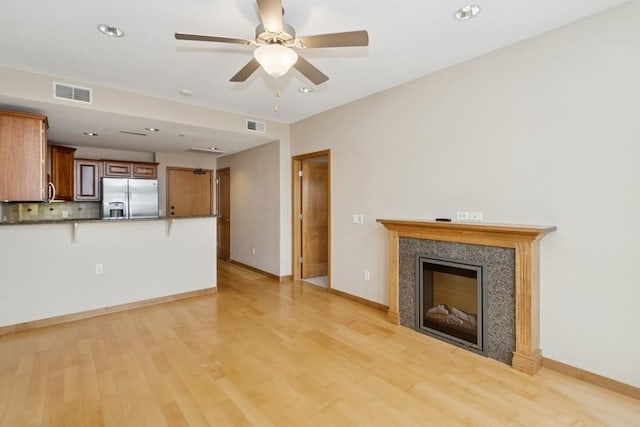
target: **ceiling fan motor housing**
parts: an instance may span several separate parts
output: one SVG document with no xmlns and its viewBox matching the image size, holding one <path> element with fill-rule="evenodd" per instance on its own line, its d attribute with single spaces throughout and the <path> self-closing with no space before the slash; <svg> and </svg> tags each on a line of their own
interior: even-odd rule
<svg viewBox="0 0 640 427">
<path fill-rule="evenodd" d="M 280 33 L 276 33 L 265 30 L 264 26 L 261 24 L 256 27 L 255 34 L 255 39 L 256 43 L 261 44 L 271 44 L 276 43 L 281 44 L 286 46 L 290 46 L 294 44 L 295 40 L 295 31 L 293 27 L 283 22 L 283 31 Z"/>
</svg>

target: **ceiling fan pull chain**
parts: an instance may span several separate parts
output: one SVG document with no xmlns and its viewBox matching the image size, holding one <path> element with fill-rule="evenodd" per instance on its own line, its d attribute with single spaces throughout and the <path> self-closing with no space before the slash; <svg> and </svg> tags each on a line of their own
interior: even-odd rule
<svg viewBox="0 0 640 427">
<path fill-rule="evenodd" d="M 274 112 L 278 112 L 278 106 L 277 99 L 280 98 L 280 89 L 277 88 L 275 92 L 276 98 L 276 102 L 274 104 Z"/>
</svg>

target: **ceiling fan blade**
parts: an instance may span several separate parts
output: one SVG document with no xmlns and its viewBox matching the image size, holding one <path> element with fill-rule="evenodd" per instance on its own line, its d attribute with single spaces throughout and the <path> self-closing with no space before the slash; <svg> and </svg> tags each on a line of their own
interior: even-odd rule
<svg viewBox="0 0 640 427">
<path fill-rule="evenodd" d="M 283 30 L 283 23 L 282 0 L 257 0 L 257 4 L 259 9 L 261 21 L 265 30 L 274 33 L 281 33 Z"/>
<path fill-rule="evenodd" d="M 297 62 L 292 66 L 296 69 L 307 78 L 316 85 L 322 84 L 330 78 L 324 74 L 314 66 L 299 55 Z"/>
<path fill-rule="evenodd" d="M 205 41 L 210 42 L 230 43 L 237 44 L 248 45 L 252 43 L 247 40 L 241 39 L 211 36 L 179 33 L 175 33 L 175 38 L 179 40 Z"/>
<path fill-rule="evenodd" d="M 247 80 L 260 66 L 257 60 L 254 58 L 246 64 L 243 68 L 230 79 L 231 82 L 243 82 Z"/>
<path fill-rule="evenodd" d="M 298 40 L 303 48 L 316 48 L 339 47 L 368 46 L 369 40 L 368 33 L 365 29 L 360 31 L 354 31 L 337 33 L 333 33 L 301 37 Z"/>
</svg>

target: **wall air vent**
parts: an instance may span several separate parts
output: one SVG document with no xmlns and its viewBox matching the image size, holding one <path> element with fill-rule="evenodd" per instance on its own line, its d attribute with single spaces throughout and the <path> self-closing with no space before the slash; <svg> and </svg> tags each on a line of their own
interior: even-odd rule
<svg viewBox="0 0 640 427">
<path fill-rule="evenodd" d="M 57 82 L 54 82 L 54 98 L 57 99 L 69 100 L 79 102 L 91 104 L 92 102 L 92 89 L 65 84 Z"/>
<path fill-rule="evenodd" d="M 250 132 L 261 133 L 266 133 L 266 124 L 267 123 L 254 120 L 248 119 L 246 121 L 246 130 Z"/>
</svg>

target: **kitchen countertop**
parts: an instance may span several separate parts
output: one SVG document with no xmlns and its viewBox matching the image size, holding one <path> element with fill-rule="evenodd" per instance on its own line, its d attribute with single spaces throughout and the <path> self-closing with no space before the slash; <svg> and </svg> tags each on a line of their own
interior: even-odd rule
<svg viewBox="0 0 640 427">
<path fill-rule="evenodd" d="M 10 222 L 8 221 L 4 222 L 0 221 L 0 226 L 7 225 L 23 225 L 58 224 L 71 223 L 69 224 L 78 223 L 116 223 L 125 222 L 148 221 L 175 220 L 206 218 L 216 218 L 218 215 L 194 215 L 192 216 L 170 217 L 165 216 L 150 218 L 104 218 L 82 219 L 43 220 L 28 221 L 16 222 Z"/>
</svg>

